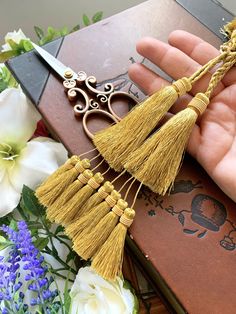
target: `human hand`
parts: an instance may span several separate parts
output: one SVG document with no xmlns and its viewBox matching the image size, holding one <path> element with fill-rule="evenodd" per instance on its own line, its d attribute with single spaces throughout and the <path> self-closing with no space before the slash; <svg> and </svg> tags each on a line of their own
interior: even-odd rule
<svg viewBox="0 0 236 314">
<path fill-rule="evenodd" d="M 223 191 L 232 199 L 236 202 L 236 69 L 234 66 L 225 76 L 223 80 L 219 83 L 212 96 L 211 101 L 206 111 L 197 122 L 190 137 L 187 150 L 202 166 Z M 190 76 L 200 67 L 219 54 L 218 50 L 203 40 L 191 34 L 184 31 L 173 31 L 169 37 L 169 45 L 153 38 L 145 38 L 140 40 L 137 44 L 137 50 L 139 54 L 148 59 L 155 64 L 175 80 L 185 76 Z M 151 94 L 169 83 L 142 64 L 133 64 L 129 70 L 129 77 L 147 94 Z M 196 93 L 201 91 L 204 92 L 207 88 L 211 75 L 207 74 L 202 79 L 195 83 L 192 90 L 188 95 L 181 97 L 171 109 L 171 113 L 174 114 L 185 108 L 187 104 Z"/>
</svg>

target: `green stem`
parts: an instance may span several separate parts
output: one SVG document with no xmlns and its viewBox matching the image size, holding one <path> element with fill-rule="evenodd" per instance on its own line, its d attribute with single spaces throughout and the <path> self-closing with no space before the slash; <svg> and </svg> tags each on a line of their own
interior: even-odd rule
<svg viewBox="0 0 236 314">
<path fill-rule="evenodd" d="M 47 247 L 41 252 L 51 255 L 49 256 L 52 256 L 62 265 L 67 269 L 65 270 L 68 270 L 72 272 L 72 273 L 76 275 L 77 274 L 76 270 L 75 270 L 71 267 L 66 264 L 68 263 L 65 263 L 57 254 L 56 256 L 51 253 L 53 253 L 52 250 Z"/>
</svg>

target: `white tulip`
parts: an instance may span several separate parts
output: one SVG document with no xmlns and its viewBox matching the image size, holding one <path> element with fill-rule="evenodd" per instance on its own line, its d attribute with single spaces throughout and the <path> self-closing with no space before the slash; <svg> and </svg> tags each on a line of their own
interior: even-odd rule
<svg viewBox="0 0 236 314">
<path fill-rule="evenodd" d="M 129 289 L 123 288 L 124 282 L 119 278 L 114 282 L 107 281 L 97 274 L 89 267 L 85 267 L 80 269 L 76 277 L 75 281 L 73 285 L 70 293 L 71 299 L 71 303 L 70 314 L 129 314 L 136 313 L 136 301 L 134 296 Z"/>
<path fill-rule="evenodd" d="M 0 93 L 0 217 L 4 216 L 10 212 L 18 205 L 23 185 L 25 185 L 33 189 L 37 186 L 48 176 L 58 168 L 67 158 L 67 153 L 64 147 L 60 144 L 48 138 L 40 137 L 30 140 L 34 134 L 37 124 L 41 117 L 37 111 L 27 99 L 21 89 L 9 88 Z"/>
<path fill-rule="evenodd" d="M 5 37 L 5 43 L 6 44 L 2 45 L 2 51 L 7 51 L 12 50 L 11 46 L 8 44 L 8 40 L 10 39 L 14 41 L 17 44 L 19 44 L 22 39 L 26 39 L 29 40 L 22 31 L 20 28 L 18 31 L 8 32 Z"/>
</svg>

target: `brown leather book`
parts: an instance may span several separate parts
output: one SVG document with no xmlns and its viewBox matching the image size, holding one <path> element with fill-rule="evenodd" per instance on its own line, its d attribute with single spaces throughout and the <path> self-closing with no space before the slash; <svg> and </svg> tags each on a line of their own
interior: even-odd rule
<svg viewBox="0 0 236 314">
<path fill-rule="evenodd" d="M 136 205 L 137 215 L 127 240 L 127 244 L 136 261 L 168 302 L 172 312 L 199 314 L 203 313 L 216 314 L 220 313 L 229 314 L 235 313 L 236 303 L 235 293 L 236 289 L 236 204 L 225 196 L 199 165 L 189 157 L 186 158 L 173 190 L 169 196 L 161 197 L 144 188 L 140 192 Z M 133 62 L 142 62 L 159 71 L 135 52 L 135 45 L 138 39 L 144 36 L 153 36 L 166 41 L 170 32 L 175 29 L 183 29 L 200 36 L 218 48 L 222 41 L 181 6 L 173 0 L 161 0 L 147 2 L 49 44 L 45 48 L 56 55 L 64 63 L 77 72 L 83 70 L 89 75 L 94 75 L 99 83 L 100 90 L 106 82 L 112 82 L 116 88 L 132 93 L 141 99 L 143 95 L 127 77 L 128 66 Z M 65 145 L 72 154 L 80 154 L 93 148 L 92 143 L 85 134 L 82 125 L 81 118 L 75 118 L 73 108 L 64 93 L 61 80 L 53 72 L 48 76 L 48 68 L 38 58 L 33 51 L 25 55 L 9 61 L 8 65 L 20 82 L 22 86 L 37 106 L 51 130 Z M 89 121 L 89 128 L 93 131 L 100 129 L 108 122 L 94 114 Z M 114 104 L 115 111 L 123 114 L 128 110 L 127 103 L 122 99 L 117 99 Z M 130 194 L 130 202 L 133 197 L 134 189 Z M 112 173 L 107 177 L 115 177 Z"/>
</svg>

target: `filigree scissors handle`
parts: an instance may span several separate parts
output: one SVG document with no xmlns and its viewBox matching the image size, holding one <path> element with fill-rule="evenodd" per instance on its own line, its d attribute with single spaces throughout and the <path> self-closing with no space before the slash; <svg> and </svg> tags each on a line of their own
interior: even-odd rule
<svg viewBox="0 0 236 314">
<path fill-rule="evenodd" d="M 88 76 L 84 71 L 80 71 L 77 75 L 74 71 L 67 67 L 57 59 L 40 47 L 35 44 L 32 44 L 36 50 L 45 61 L 60 75 L 63 80 L 63 85 L 68 98 L 70 102 L 75 102 L 74 109 L 75 116 L 82 116 L 83 122 L 83 127 L 85 132 L 90 139 L 94 136 L 89 130 L 87 126 L 87 122 L 88 118 L 91 114 L 102 115 L 109 117 L 112 121 L 116 123 L 122 119 L 113 109 L 112 104 L 115 97 L 127 97 L 127 104 L 130 101 L 135 104 L 139 101 L 131 94 L 121 91 L 115 91 L 114 87 L 112 83 L 106 83 L 104 86 L 104 90 L 100 90 L 96 88 L 97 82 L 96 78 L 93 76 Z"/>
</svg>

